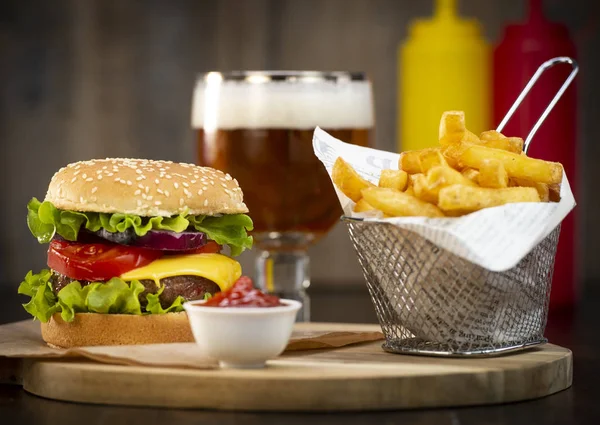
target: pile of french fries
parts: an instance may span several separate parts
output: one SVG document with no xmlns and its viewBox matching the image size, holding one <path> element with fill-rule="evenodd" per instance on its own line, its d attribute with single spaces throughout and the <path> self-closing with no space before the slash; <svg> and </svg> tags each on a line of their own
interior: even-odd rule
<svg viewBox="0 0 600 425">
<path fill-rule="evenodd" d="M 466 128 L 464 111 L 448 111 L 443 113 L 439 129 L 439 147 L 401 152 L 397 170 L 383 170 L 377 186 L 362 178 L 347 162 L 338 157 L 333 168 L 332 178 L 337 187 L 347 196 L 355 202 L 354 212 L 378 210 L 386 217 L 411 216 L 440 217 L 456 217 L 486 208 L 517 202 L 558 202 L 560 198 L 560 185 L 563 174 L 562 164 L 528 157 L 523 151 L 523 139 L 516 137 L 507 137 L 494 130 L 484 132 L 478 137 Z"/>
</svg>

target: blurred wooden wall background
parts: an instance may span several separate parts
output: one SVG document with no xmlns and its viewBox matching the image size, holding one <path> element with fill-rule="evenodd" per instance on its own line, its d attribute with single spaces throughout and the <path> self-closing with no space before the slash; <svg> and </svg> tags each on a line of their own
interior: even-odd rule
<svg viewBox="0 0 600 425">
<path fill-rule="evenodd" d="M 199 71 L 243 69 L 295 69 L 362 70 L 368 72 L 374 83 L 376 107 L 376 148 L 395 150 L 396 112 L 396 50 L 412 18 L 430 14 L 432 1 L 418 0 L 4 0 L 0 1 L 0 170 L 2 177 L 0 189 L 0 281 L 16 286 L 27 270 L 45 267 L 45 247 L 38 245 L 28 232 L 25 221 L 25 205 L 31 196 L 43 197 L 50 177 L 63 164 L 93 157 L 122 156 L 191 161 L 195 158 L 194 138 L 190 126 L 190 103 L 195 76 Z M 600 179 L 600 133 L 598 126 L 600 87 L 596 75 L 600 75 L 598 23 L 598 1 L 548 0 L 545 7 L 549 17 L 569 24 L 578 45 L 582 71 L 579 77 L 582 155 L 585 185 L 577 212 L 582 216 L 582 265 L 585 278 L 600 278 L 600 262 L 595 259 L 600 243 L 600 203 L 594 186 Z M 314 281 L 361 283 L 362 277 L 343 227 L 339 226 L 313 249 L 312 275 Z M 463 15 L 476 17 L 484 24 L 486 37 L 496 43 L 506 22 L 522 19 L 525 8 L 521 0 L 462 0 L 460 9 Z M 252 255 L 243 256 L 244 267 L 252 267 Z"/>
</svg>

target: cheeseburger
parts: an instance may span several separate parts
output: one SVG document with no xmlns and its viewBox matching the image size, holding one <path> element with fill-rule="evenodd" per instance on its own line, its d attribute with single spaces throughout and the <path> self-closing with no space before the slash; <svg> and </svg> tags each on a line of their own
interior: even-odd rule
<svg viewBox="0 0 600 425">
<path fill-rule="evenodd" d="M 28 204 L 27 224 L 30 230 L 40 243 L 49 244 L 47 269 L 35 274 L 29 271 L 18 292 L 32 298 L 24 306 L 25 310 L 41 322 L 42 336 L 48 344 L 61 347 L 194 341 L 182 304 L 186 301 L 204 299 L 231 287 L 241 274 L 241 264 L 221 252 L 227 250 L 232 257 L 252 246 L 252 238 L 247 233 L 252 227 L 241 189 L 231 176 L 215 169 L 165 161 L 111 158 L 73 163 L 59 170 L 52 178 L 43 203 L 34 198 Z"/>
</svg>

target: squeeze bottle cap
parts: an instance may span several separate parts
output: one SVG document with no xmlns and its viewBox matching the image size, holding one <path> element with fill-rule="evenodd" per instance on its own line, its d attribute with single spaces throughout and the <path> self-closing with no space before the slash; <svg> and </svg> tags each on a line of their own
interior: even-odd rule
<svg viewBox="0 0 600 425">
<path fill-rule="evenodd" d="M 458 16 L 456 12 L 456 0 L 436 0 L 434 14 L 431 19 L 416 19 L 409 29 L 409 35 L 416 37 L 426 37 L 444 39 L 450 36 L 461 37 L 476 37 L 480 35 L 481 31 L 479 23 L 474 19 L 463 19 Z"/>
</svg>

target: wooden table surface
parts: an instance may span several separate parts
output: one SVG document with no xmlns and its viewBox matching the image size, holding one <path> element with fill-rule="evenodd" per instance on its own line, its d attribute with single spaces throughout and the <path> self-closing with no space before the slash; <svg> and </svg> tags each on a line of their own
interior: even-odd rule
<svg viewBox="0 0 600 425">
<path fill-rule="evenodd" d="M 319 413 L 315 414 L 243 413 L 135 407 L 103 406 L 52 401 L 31 395 L 16 386 L 0 385 L 0 423 L 80 425 L 83 421 L 86 425 L 111 423 L 111 425 L 135 423 L 158 424 L 190 424 L 194 423 L 251 424 L 341 424 L 435 424 L 567 424 L 600 423 L 600 391 L 597 386 L 600 370 L 598 363 L 600 348 L 599 316 L 600 290 L 595 290 L 592 282 L 586 288 L 593 288 L 586 293 L 576 314 L 556 314 L 551 319 L 546 333 L 551 342 L 570 348 L 574 354 L 574 382 L 571 388 L 554 395 L 536 400 L 497 406 L 427 409 L 370 413 Z M 312 289 L 313 317 L 315 321 L 375 322 L 376 318 L 365 289 L 359 286 L 338 287 L 332 288 L 322 285 Z M 17 297 L 9 293 L 0 291 L 0 323 L 23 319 L 27 316 L 21 312 Z"/>
</svg>

